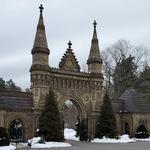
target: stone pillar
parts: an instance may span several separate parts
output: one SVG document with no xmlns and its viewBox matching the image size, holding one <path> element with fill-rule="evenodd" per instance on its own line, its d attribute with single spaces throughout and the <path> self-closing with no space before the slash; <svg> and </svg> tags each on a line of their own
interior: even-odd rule
<svg viewBox="0 0 150 150">
<path fill-rule="evenodd" d="M 0 110 L 0 127 L 5 127 L 5 120 L 6 112 L 4 110 Z"/>
</svg>

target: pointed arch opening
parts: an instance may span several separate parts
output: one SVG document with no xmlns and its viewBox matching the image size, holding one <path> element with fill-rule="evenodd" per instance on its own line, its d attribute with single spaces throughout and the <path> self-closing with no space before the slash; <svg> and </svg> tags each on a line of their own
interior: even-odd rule
<svg viewBox="0 0 150 150">
<path fill-rule="evenodd" d="M 8 130 L 10 138 L 11 141 L 14 142 L 20 142 L 24 140 L 24 125 L 22 121 L 20 120 L 22 119 L 15 119 L 13 120 L 9 123 Z"/>
<path fill-rule="evenodd" d="M 148 138 L 149 137 L 149 133 L 145 126 L 144 125 L 144 124 L 140 125 L 139 125 L 135 133 L 135 137 L 138 138 Z"/>
<path fill-rule="evenodd" d="M 87 117 L 87 116 L 84 104 L 80 101 L 77 99 L 73 97 L 68 97 L 70 98 L 65 98 L 59 102 L 58 103 L 59 106 L 58 107 L 61 114 L 61 117 L 64 129 L 65 128 L 71 128 L 75 130 L 76 132 L 76 136 L 82 141 L 86 141 L 87 139 L 87 135 L 88 127 L 87 122 L 88 124 Z"/>
<path fill-rule="evenodd" d="M 80 118 L 87 118 L 87 115 L 85 107 L 82 101 L 81 100 L 74 97 L 66 97 L 64 98 L 59 100 L 58 103 L 58 108 L 61 112 L 63 106 L 65 103 L 65 102 L 69 101 L 74 104 L 75 107 L 77 108 L 79 115 Z"/>
<path fill-rule="evenodd" d="M 130 135 L 130 128 L 128 122 L 125 122 L 124 125 L 124 133 Z"/>
<path fill-rule="evenodd" d="M 79 113 L 77 108 L 72 101 L 68 100 L 63 104 L 63 105 L 61 109 L 62 114 L 64 123 L 64 128 L 70 128 L 76 130 L 76 126 L 79 120 Z"/>
</svg>

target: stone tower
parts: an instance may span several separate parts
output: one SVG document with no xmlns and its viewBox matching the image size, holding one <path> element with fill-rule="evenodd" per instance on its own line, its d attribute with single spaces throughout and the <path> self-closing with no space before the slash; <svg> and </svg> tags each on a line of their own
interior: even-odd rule
<svg viewBox="0 0 150 150">
<path fill-rule="evenodd" d="M 49 90 L 49 88 L 47 84 L 46 83 L 48 78 L 49 62 L 49 55 L 50 51 L 48 48 L 47 40 L 45 31 L 45 27 L 43 17 L 43 9 L 44 9 L 42 5 L 40 5 L 39 10 L 40 8 L 40 12 L 39 21 L 37 27 L 37 29 L 33 46 L 31 53 L 32 55 L 32 65 L 30 70 L 31 74 L 31 87 L 33 95 L 33 98 L 34 108 L 38 107 L 39 108 L 42 103 L 42 98 L 43 100 L 46 94 Z"/>
<path fill-rule="evenodd" d="M 95 20 L 93 24 L 94 25 L 93 38 L 92 37 L 90 52 L 89 57 L 87 61 L 88 67 L 88 72 L 91 73 L 101 73 L 102 64 L 102 60 L 100 54 L 99 45 L 97 35 L 96 26 L 97 24 Z"/>
</svg>

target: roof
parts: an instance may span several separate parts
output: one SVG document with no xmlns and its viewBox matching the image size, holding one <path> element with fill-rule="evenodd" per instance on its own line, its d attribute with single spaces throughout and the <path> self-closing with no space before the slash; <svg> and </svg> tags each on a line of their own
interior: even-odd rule
<svg viewBox="0 0 150 150">
<path fill-rule="evenodd" d="M 112 102 L 112 105 L 114 112 L 120 112 L 120 106 L 119 102 Z"/>
<path fill-rule="evenodd" d="M 31 93 L 15 92 L 0 92 L 0 108 L 2 108 L 14 110 L 30 109 L 32 109 L 33 106 L 32 95 Z"/>
<path fill-rule="evenodd" d="M 113 108 L 115 112 L 127 112 L 144 113 L 149 113 L 150 111 L 150 101 L 146 96 L 145 94 L 141 93 L 140 92 L 133 89 L 128 89 L 130 90 L 127 90 L 119 97 L 118 102 L 112 103 Z"/>
<path fill-rule="evenodd" d="M 70 48 L 69 47 L 63 56 L 59 64 L 59 68 L 63 70 L 67 70 L 80 72 L 80 67 L 76 57 L 72 49 Z"/>
</svg>

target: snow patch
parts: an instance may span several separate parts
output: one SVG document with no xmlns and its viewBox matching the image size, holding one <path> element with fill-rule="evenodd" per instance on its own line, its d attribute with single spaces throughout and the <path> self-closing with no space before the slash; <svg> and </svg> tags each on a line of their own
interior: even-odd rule
<svg viewBox="0 0 150 150">
<path fill-rule="evenodd" d="M 95 138 L 93 141 L 90 142 L 97 143 L 126 143 L 137 142 L 133 139 L 130 139 L 128 135 L 123 135 L 118 138 L 120 139 L 115 139 L 103 137 L 102 139 Z"/>
<path fill-rule="evenodd" d="M 63 142 L 52 142 L 38 143 L 40 141 L 41 137 L 35 137 L 27 141 L 30 143 L 31 143 L 31 148 L 45 148 L 60 147 L 68 147 L 73 146 L 71 144 Z"/>
<path fill-rule="evenodd" d="M 11 145 L 7 146 L 0 146 L 0 150 L 15 150 L 17 148 L 15 146 Z"/>
<path fill-rule="evenodd" d="M 41 138 L 42 137 L 35 137 L 33 138 L 28 140 L 28 143 L 32 143 L 30 144 L 33 145 L 39 142 Z"/>
<path fill-rule="evenodd" d="M 142 142 L 150 142 L 150 137 L 148 138 L 140 139 L 134 138 L 135 141 Z"/>
<path fill-rule="evenodd" d="M 68 147 L 73 146 L 71 144 L 62 142 L 45 142 L 45 144 L 41 144 L 37 143 L 32 145 L 31 148 L 46 148 L 59 147 Z"/>
<path fill-rule="evenodd" d="M 64 136 L 66 140 L 70 140 L 79 141 L 79 137 L 76 137 L 76 131 L 72 129 L 65 128 L 64 131 Z"/>
</svg>

